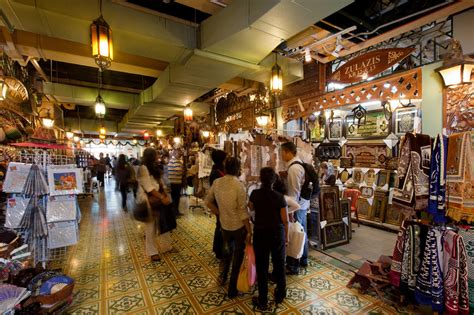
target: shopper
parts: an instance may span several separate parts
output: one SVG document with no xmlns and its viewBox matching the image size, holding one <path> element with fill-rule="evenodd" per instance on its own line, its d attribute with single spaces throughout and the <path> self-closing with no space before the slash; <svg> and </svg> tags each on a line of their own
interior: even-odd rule
<svg viewBox="0 0 474 315">
<path fill-rule="evenodd" d="M 303 166 L 301 165 L 302 161 L 297 156 L 297 149 L 295 144 L 291 142 L 286 142 L 281 145 L 281 154 L 282 158 L 287 164 L 288 169 L 287 174 L 288 195 L 299 203 L 299 210 L 295 211 L 293 215 L 294 220 L 298 221 L 303 227 L 306 234 L 307 232 L 307 214 L 310 204 L 309 200 L 301 198 L 301 190 L 305 180 L 305 171 Z M 287 257 L 287 273 L 294 275 L 299 273 L 299 267 L 307 268 L 308 261 L 307 263 L 308 255 L 308 242 L 306 237 L 303 254 L 299 260 L 291 257 Z"/>
<path fill-rule="evenodd" d="M 99 156 L 99 160 L 97 164 L 97 179 L 99 183 L 99 186 L 103 188 L 105 184 L 105 175 L 107 171 L 107 163 L 103 153 L 100 153 Z"/>
<path fill-rule="evenodd" d="M 277 178 L 274 184 L 273 185 L 273 190 L 283 195 L 287 204 L 287 208 L 288 214 L 291 214 L 298 210 L 299 210 L 299 203 L 295 200 L 292 197 L 288 196 L 288 190 L 285 183 L 284 182 L 278 175 Z"/>
<path fill-rule="evenodd" d="M 224 176 L 224 161 L 227 155 L 225 151 L 219 150 L 214 150 L 211 154 L 211 158 L 214 164 L 213 164 L 209 179 L 210 186 L 212 186 L 215 180 Z M 223 254 L 222 253 L 223 243 L 221 227 L 219 217 L 220 216 L 216 215 L 216 226 L 214 234 L 213 245 L 213 251 L 215 254 L 217 259 L 222 259 Z"/>
<path fill-rule="evenodd" d="M 168 165 L 168 178 L 170 182 L 171 190 L 171 196 L 173 201 L 174 211 L 177 216 L 179 215 L 179 204 L 181 193 L 183 186 L 183 164 L 180 150 L 175 149 L 172 153 Z"/>
<path fill-rule="evenodd" d="M 273 279 L 277 285 L 274 294 L 276 304 L 280 304 L 286 296 L 285 254 L 285 248 L 288 241 L 288 219 L 287 204 L 283 195 L 272 188 L 277 178 L 275 171 L 270 167 L 264 167 L 260 171 L 261 188 L 253 191 L 249 199 L 249 208 L 255 212 L 253 243 L 256 259 L 256 267 L 259 297 L 253 299 L 253 303 L 261 310 L 266 310 L 268 301 L 268 279 L 269 257 L 271 253 L 273 268 Z"/>
<path fill-rule="evenodd" d="M 334 173 L 334 168 L 331 162 L 323 162 L 320 167 L 321 171 L 321 184 L 324 185 L 334 186 L 336 181 L 336 177 Z"/>
<path fill-rule="evenodd" d="M 206 204 L 211 210 L 215 214 L 219 215 L 219 219 L 221 224 L 223 240 L 223 258 L 221 261 L 221 268 L 220 281 L 222 285 L 226 283 L 232 261 L 232 267 L 228 291 L 229 298 L 234 298 L 238 296 L 237 285 L 237 280 L 239 271 L 243 260 L 246 241 L 250 243 L 251 235 L 249 216 L 247 209 L 247 199 L 245 187 L 238 179 L 240 172 L 241 162 L 236 158 L 230 157 L 225 162 L 225 176 L 215 180 L 208 193 L 206 200 Z"/>
<path fill-rule="evenodd" d="M 167 197 L 161 177 L 162 176 L 162 172 L 157 163 L 157 152 L 151 147 L 145 149 L 143 153 L 142 164 L 138 169 L 137 178 L 139 185 L 137 195 L 137 203 L 141 200 L 146 200 L 150 196 L 161 199 L 165 199 Z M 160 232 L 155 228 L 160 225 L 158 224 L 159 216 L 158 209 L 153 209 L 151 205 L 149 207 L 149 219 L 145 224 L 145 245 L 146 255 L 150 257 L 152 261 L 160 261 L 159 248 L 162 253 L 172 250 L 170 231 L 159 236 L 158 247 L 155 238 L 156 234 Z"/>
<path fill-rule="evenodd" d="M 124 154 L 120 154 L 117 161 L 115 171 L 115 176 L 118 184 L 122 199 L 122 210 L 127 211 L 127 198 L 129 187 L 132 177 L 132 170 L 130 165 L 126 161 L 126 157 Z"/>
</svg>

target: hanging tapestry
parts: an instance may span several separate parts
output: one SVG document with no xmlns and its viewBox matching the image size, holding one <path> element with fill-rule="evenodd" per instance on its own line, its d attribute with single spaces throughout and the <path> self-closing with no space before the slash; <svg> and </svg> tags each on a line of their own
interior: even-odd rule
<svg viewBox="0 0 474 315">
<path fill-rule="evenodd" d="M 433 217 L 433 221 L 436 223 L 442 223 L 446 222 L 446 168 L 447 148 L 448 140 L 446 136 L 439 134 L 435 139 L 432 152 L 431 159 L 430 184 L 429 189 L 429 194 L 428 211 Z"/>
<path fill-rule="evenodd" d="M 443 278 L 438 253 L 441 246 L 440 242 L 441 240 L 441 232 L 433 228 L 432 227 L 428 232 L 426 243 L 425 250 L 419 272 L 417 276 L 416 282 L 415 297 L 417 302 L 422 305 L 431 305 L 433 311 L 441 312 L 443 309 L 444 296 L 443 295 Z"/>
<path fill-rule="evenodd" d="M 474 311 L 474 230 L 466 230 L 462 229 L 458 232 L 463 238 L 464 243 L 466 252 L 466 259 L 468 274 L 468 281 L 469 303 L 469 308 Z"/>
<path fill-rule="evenodd" d="M 394 249 L 390 273 L 389 275 L 391 284 L 396 287 L 400 287 L 400 280 L 401 274 L 402 264 L 404 249 L 404 243 L 406 231 L 409 221 L 403 221 L 400 227 Z"/>
<path fill-rule="evenodd" d="M 431 140 L 428 135 L 407 133 L 401 144 L 398 170 L 397 171 L 397 181 L 395 185 L 393 196 L 393 206 L 412 214 L 414 210 L 424 210 L 428 207 L 429 184 L 429 176 L 431 160 Z"/>
<path fill-rule="evenodd" d="M 448 231 L 444 234 L 443 251 L 443 268 L 445 299 L 446 314 L 469 314 L 468 281 L 468 277 L 466 261 L 466 253 L 462 236 L 452 231 Z"/>
<path fill-rule="evenodd" d="M 448 142 L 448 150 L 446 171 L 447 207 L 448 216 L 457 221 L 464 219 L 470 222 L 474 222 L 474 169 L 471 164 L 471 160 L 474 156 L 472 144 L 472 132 L 468 132 L 450 135 Z"/>
</svg>

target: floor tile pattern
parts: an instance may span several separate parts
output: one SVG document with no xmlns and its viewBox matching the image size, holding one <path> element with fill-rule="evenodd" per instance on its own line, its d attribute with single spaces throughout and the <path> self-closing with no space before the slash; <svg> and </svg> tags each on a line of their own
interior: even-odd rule
<svg viewBox="0 0 474 315">
<path fill-rule="evenodd" d="M 219 286 L 217 281 L 219 265 L 212 252 L 212 236 L 214 229 L 214 219 L 210 219 L 206 214 L 197 212 L 178 219 L 178 229 L 173 233 L 174 249 L 171 253 L 165 254 L 161 262 L 151 262 L 144 252 L 144 240 L 143 227 L 120 209 L 120 195 L 109 187 L 94 198 L 82 200 L 80 204 L 83 216 L 80 226 L 80 243 L 70 250 L 63 269 L 76 279 L 75 299 L 67 314 L 263 314 L 252 307 L 251 299 L 255 292 L 243 295 L 231 300 L 226 297 L 226 288 Z M 345 286 L 350 277 L 350 273 L 312 256 L 307 269 L 299 275 L 288 277 L 288 298 L 276 308 L 273 306 L 269 313 L 290 314 L 396 314 L 396 310 L 372 296 L 361 295 L 355 290 L 349 290 Z M 270 293 L 275 288 L 270 286 Z"/>
</svg>

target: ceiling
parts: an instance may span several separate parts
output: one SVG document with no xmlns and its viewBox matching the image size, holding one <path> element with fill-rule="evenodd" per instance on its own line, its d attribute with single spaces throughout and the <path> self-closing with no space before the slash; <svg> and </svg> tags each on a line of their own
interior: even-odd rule
<svg viewBox="0 0 474 315">
<path fill-rule="evenodd" d="M 466 1 L 422 0 L 301 0 L 256 1 L 205 0 L 103 0 L 103 15 L 113 30 L 114 58 L 111 68 L 103 72 L 103 96 L 108 109 L 105 119 L 112 129 L 133 135 L 161 126 L 173 126 L 171 118 L 178 114 L 189 104 L 199 114 L 206 114 L 214 97 L 230 89 L 244 94 L 256 88 L 259 82 L 268 82 L 270 70 L 274 62 L 273 50 L 279 50 L 278 62 L 284 71 L 284 83 L 288 84 L 303 79 L 302 47 L 311 46 L 312 58 L 322 62 L 329 62 L 335 59 L 334 50 L 339 44 L 337 55 L 343 56 L 365 48 L 395 34 L 408 23 L 417 23 L 421 19 L 436 18 L 435 14 L 446 16 L 467 8 Z M 97 131 L 93 108 L 97 90 L 98 70 L 90 54 L 89 25 L 98 15 L 98 0 L 83 0 L 80 7 L 75 0 L 0 0 L 0 7 L 6 19 L 0 21 L 0 44 L 8 55 L 25 64 L 28 57 L 38 60 L 36 67 L 42 74 L 44 92 L 52 96 L 60 103 L 66 104 L 65 123 L 88 133 Z M 343 32 L 338 42 L 337 33 L 356 25 L 356 30 Z M 417 12 L 423 13 L 402 21 L 397 20 Z M 14 26 L 14 33 L 8 31 L 9 23 Z M 82 124 L 76 123 L 79 114 Z"/>
</svg>

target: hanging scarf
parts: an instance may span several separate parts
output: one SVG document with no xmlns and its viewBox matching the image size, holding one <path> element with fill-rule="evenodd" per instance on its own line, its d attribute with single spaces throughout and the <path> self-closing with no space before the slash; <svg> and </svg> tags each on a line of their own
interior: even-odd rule
<svg viewBox="0 0 474 315">
<path fill-rule="evenodd" d="M 447 231 L 444 236 L 443 249 L 444 278 L 445 288 L 445 306 L 446 314 L 469 314 L 468 288 L 467 265 L 464 244 L 461 236 L 452 231 Z"/>
<path fill-rule="evenodd" d="M 448 148 L 446 176 L 447 195 L 448 203 L 448 215 L 456 221 L 464 219 L 470 222 L 474 222 L 474 167 L 472 167 L 472 158 L 474 158 L 474 149 L 471 142 L 472 132 L 454 134 L 449 137 Z"/>
<path fill-rule="evenodd" d="M 428 211 L 433 217 L 433 221 L 436 223 L 442 223 L 446 222 L 446 167 L 445 169 L 447 154 L 447 145 L 448 141 L 446 137 L 440 134 L 438 134 L 433 145 L 433 148 L 431 158 L 431 166 L 429 192 Z"/>
<path fill-rule="evenodd" d="M 391 284 L 396 287 L 400 287 L 400 283 L 401 275 L 402 265 L 404 250 L 404 241 L 406 232 L 409 222 L 407 221 L 403 221 L 400 227 L 394 249 L 390 273 L 389 276 Z"/>
<path fill-rule="evenodd" d="M 466 259 L 468 274 L 468 279 L 469 305 L 470 309 L 474 310 L 474 230 L 466 230 L 462 229 L 459 233 L 463 238 L 464 243 L 466 252 Z"/>
<path fill-rule="evenodd" d="M 416 284 L 416 277 L 419 270 L 420 262 L 420 246 L 421 248 L 420 238 L 421 230 L 419 224 L 410 224 L 405 234 L 404 247 L 402 266 L 401 273 L 401 281 L 400 288 L 406 292 L 414 291 Z"/>
<path fill-rule="evenodd" d="M 428 207 L 429 184 L 429 175 L 431 159 L 431 139 L 428 135 L 407 133 L 401 145 L 399 164 L 397 171 L 397 182 L 394 189 L 392 205 L 409 214 L 413 214 L 413 210 L 424 210 Z"/>
<path fill-rule="evenodd" d="M 416 281 L 415 298 L 418 303 L 424 305 L 431 305 L 433 311 L 442 312 L 443 310 L 443 279 L 440 265 L 438 248 L 441 238 L 441 233 L 432 227 L 428 232 L 425 249 L 419 273 L 418 273 Z"/>
</svg>

